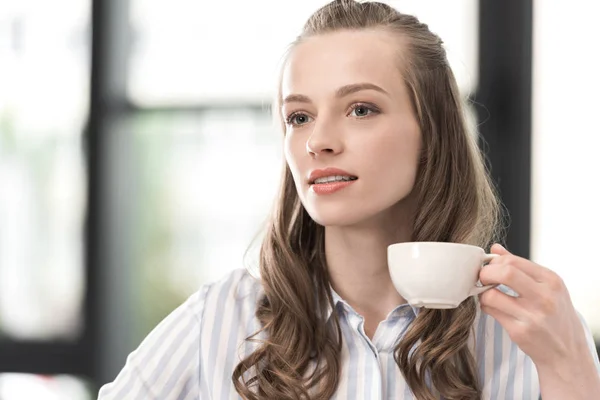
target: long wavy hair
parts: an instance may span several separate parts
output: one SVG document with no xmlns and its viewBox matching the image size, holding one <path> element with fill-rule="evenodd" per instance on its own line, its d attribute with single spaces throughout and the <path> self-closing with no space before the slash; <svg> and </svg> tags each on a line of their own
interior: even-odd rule
<svg viewBox="0 0 600 400">
<path fill-rule="evenodd" d="M 448 63 L 442 40 L 415 17 L 403 14 L 383 3 L 336 0 L 316 11 L 306 23 L 302 33 L 289 49 L 309 37 L 342 30 L 381 29 L 398 37 L 398 67 L 410 94 L 412 105 L 420 126 L 423 146 L 414 189 L 418 204 L 412 228 L 412 241 L 432 241 L 464 243 L 487 247 L 499 235 L 500 207 L 474 134 L 470 133 L 455 78 Z M 324 228 L 313 221 L 301 203 L 290 171 L 286 164 L 283 173 L 279 196 L 269 221 L 260 251 L 260 274 L 264 293 L 257 306 L 256 316 L 262 329 L 245 339 L 259 342 L 258 348 L 237 365 L 231 378 L 237 391 L 245 399 L 328 399 L 335 394 L 339 381 L 342 337 L 336 312 L 328 323 L 324 317 L 333 305 L 324 250 Z M 434 400 L 440 395 L 447 399 L 480 399 L 482 387 L 478 381 L 476 361 L 469 343 L 477 308 L 476 299 L 471 296 L 457 308 L 447 310 L 421 309 L 393 351 L 395 362 L 418 400 Z M 274 108 L 275 114 L 280 114 L 282 82 Z M 262 332 L 266 339 L 255 339 Z"/>
</svg>

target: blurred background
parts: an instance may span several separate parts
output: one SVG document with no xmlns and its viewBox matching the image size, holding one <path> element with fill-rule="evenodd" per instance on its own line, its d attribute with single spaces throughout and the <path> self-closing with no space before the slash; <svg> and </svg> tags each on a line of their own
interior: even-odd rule
<svg viewBox="0 0 600 400">
<path fill-rule="evenodd" d="M 0 0 L 0 399 L 94 399 L 101 384 L 113 379 L 128 355 L 158 322 L 200 286 L 236 268 L 255 263 L 254 252 L 244 253 L 258 233 L 275 195 L 282 163 L 281 135 L 272 125 L 269 108 L 281 56 L 308 16 L 327 1 L 315 0 L 204 1 L 96 0 Z M 415 14 L 443 38 L 462 92 L 471 99 L 469 110 L 479 132 L 494 177 L 511 218 L 507 244 L 511 250 L 557 271 L 565 280 L 575 304 L 600 344 L 600 258 L 594 254 L 600 240 L 600 156 L 600 128 L 595 119 L 599 108 L 600 76 L 594 51 L 600 32 L 596 19 L 600 5 L 590 1 L 515 0 L 500 2 L 481 0 L 388 0 L 401 11 Z"/>
</svg>

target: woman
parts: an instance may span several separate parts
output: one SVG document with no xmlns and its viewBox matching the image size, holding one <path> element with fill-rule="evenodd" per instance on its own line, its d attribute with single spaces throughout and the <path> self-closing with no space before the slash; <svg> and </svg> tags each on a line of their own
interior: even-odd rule
<svg viewBox="0 0 600 400">
<path fill-rule="evenodd" d="M 115 381 L 100 390 L 100 399 L 302 399 L 410 399 L 538 399 L 600 399 L 600 369 L 592 338 L 571 304 L 565 285 L 555 273 L 494 245 L 491 251 L 499 255 L 479 274 L 483 284 L 504 284 L 520 294 L 517 298 L 492 289 L 452 310 L 417 309 L 409 306 L 392 285 L 385 258 L 388 244 L 410 241 L 441 241 L 490 246 L 498 230 L 498 203 L 473 137 L 467 130 L 459 94 L 440 39 L 415 19 L 380 3 L 337 0 L 317 11 L 308 21 L 300 38 L 291 46 L 282 71 L 279 94 L 274 110 L 282 122 L 286 163 L 279 198 L 261 248 L 259 280 L 240 269 L 220 281 L 205 286 L 164 320 L 132 354 Z"/>
</svg>

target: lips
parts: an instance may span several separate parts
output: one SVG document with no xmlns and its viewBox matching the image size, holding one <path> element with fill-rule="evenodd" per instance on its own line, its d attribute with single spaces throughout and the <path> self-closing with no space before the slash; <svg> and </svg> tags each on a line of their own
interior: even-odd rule
<svg viewBox="0 0 600 400">
<path fill-rule="evenodd" d="M 318 169 L 311 171 L 307 179 L 309 184 L 315 184 L 315 180 L 321 178 L 335 176 L 349 177 L 355 180 L 359 177 L 348 172 L 338 168 L 332 167 L 322 169 Z"/>
<path fill-rule="evenodd" d="M 356 180 L 350 180 L 346 181 L 336 181 L 324 183 L 314 184 L 311 185 L 309 190 L 319 196 L 324 195 L 330 195 L 348 187 L 356 182 Z"/>
</svg>

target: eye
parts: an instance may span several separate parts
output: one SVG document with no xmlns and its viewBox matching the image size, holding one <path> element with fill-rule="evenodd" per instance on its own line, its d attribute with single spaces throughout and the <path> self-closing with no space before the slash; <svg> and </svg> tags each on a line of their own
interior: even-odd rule
<svg viewBox="0 0 600 400">
<path fill-rule="evenodd" d="M 291 113 L 286 119 L 286 123 L 289 125 L 296 126 L 300 126 L 305 124 L 311 121 L 311 117 L 305 114 L 301 113 Z"/>
<path fill-rule="evenodd" d="M 369 105 L 360 103 L 352 106 L 349 115 L 351 115 L 359 118 L 363 118 L 368 116 L 374 113 L 379 113 L 379 111 L 376 107 Z"/>
</svg>

